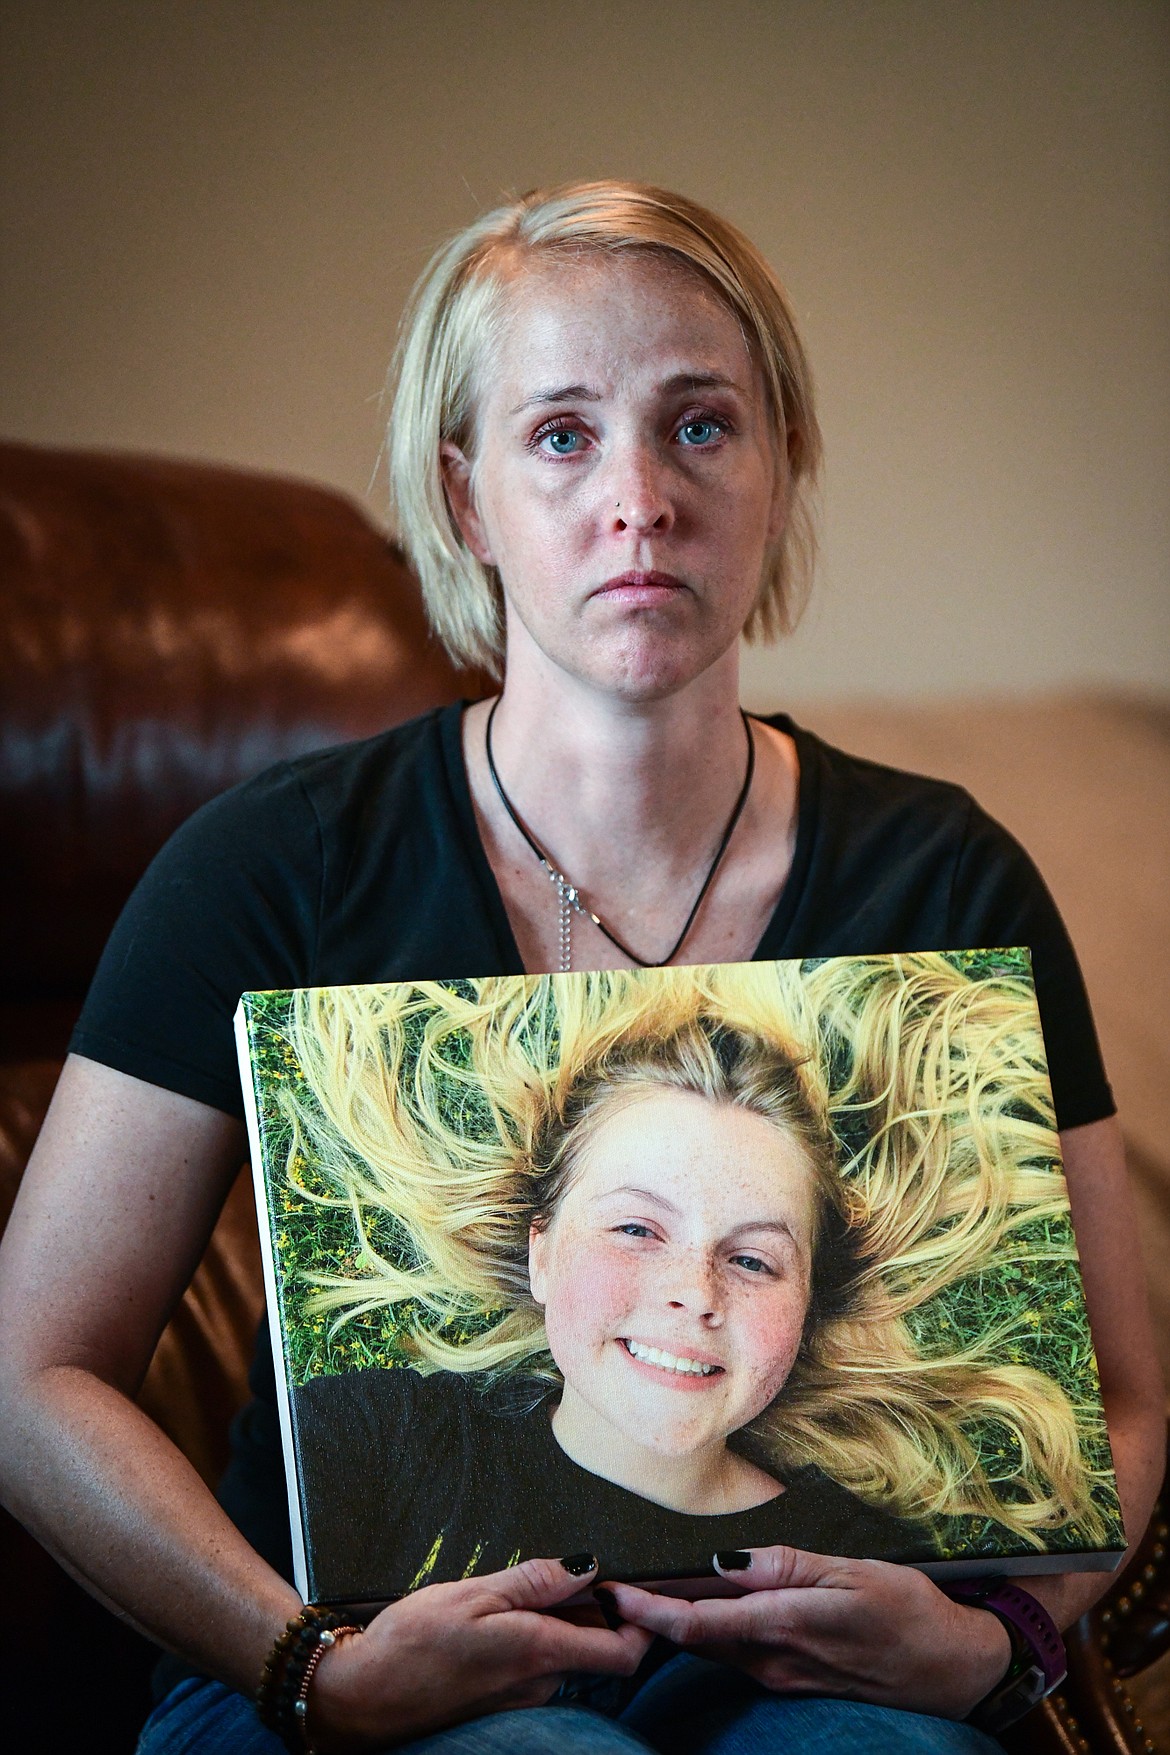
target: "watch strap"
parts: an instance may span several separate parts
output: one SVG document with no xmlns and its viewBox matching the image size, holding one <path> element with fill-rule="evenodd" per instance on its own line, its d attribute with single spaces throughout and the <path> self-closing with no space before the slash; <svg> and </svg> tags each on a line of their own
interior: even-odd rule
<svg viewBox="0 0 1170 1755">
<path fill-rule="evenodd" d="M 940 1587 L 952 1600 L 983 1608 L 996 1615 L 1005 1626 L 1011 1639 L 1013 1656 L 1006 1673 L 969 1715 L 969 1722 L 994 1734 L 1018 1720 L 1059 1685 L 1067 1673 L 1065 1646 L 1059 1630 L 1043 1606 L 1032 1595 L 1001 1577 L 942 1583 Z"/>
</svg>

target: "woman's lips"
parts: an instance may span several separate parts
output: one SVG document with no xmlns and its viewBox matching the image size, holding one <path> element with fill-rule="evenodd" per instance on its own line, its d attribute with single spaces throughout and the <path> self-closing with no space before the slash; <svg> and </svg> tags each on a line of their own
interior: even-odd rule
<svg viewBox="0 0 1170 1755">
<path fill-rule="evenodd" d="M 628 1337 L 621 1337 L 619 1343 L 628 1358 L 641 1369 L 652 1374 L 660 1381 L 669 1381 L 673 1387 L 692 1389 L 711 1384 L 724 1374 L 725 1367 L 708 1356 L 689 1354 L 677 1354 Z"/>
<path fill-rule="evenodd" d="M 607 581 L 593 593 L 595 597 L 632 606 L 654 606 L 670 600 L 687 589 L 683 581 L 668 573 L 655 571 L 630 570 Z"/>
</svg>

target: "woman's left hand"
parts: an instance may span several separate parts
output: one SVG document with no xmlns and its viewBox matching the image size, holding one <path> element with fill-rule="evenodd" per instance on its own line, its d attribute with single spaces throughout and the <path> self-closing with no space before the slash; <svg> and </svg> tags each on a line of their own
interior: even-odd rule
<svg viewBox="0 0 1170 1755">
<path fill-rule="evenodd" d="M 624 1584 L 607 1585 L 623 1618 L 694 1653 L 738 1666 L 774 1692 L 837 1696 L 958 1719 L 964 1718 L 1005 1674 L 1011 1657 L 1010 1640 L 998 1618 L 984 1609 L 952 1603 L 923 1573 L 880 1561 L 834 1558 L 780 1546 L 752 1550 L 747 1568 L 717 1567 L 722 1576 L 742 1587 L 746 1595 L 689 1602 Z"/>
</svg>

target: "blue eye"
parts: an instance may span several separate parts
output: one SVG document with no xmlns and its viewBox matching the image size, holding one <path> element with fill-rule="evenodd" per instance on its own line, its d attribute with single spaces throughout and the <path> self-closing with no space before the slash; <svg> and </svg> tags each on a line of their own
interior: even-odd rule
<svg viewBox="0 0 1170 1755">
<path fill-rule="evenodd" d="M 692 448 L 709 445 L 713 439 L 720 437 L 725 430 L 723 423 L 712 419 L 703 418 L 688 421 L 679 429 L 679 437 L 685 446 Z"/>
<path fill-rule="evenodd" d="M 583 435 L 573 429 L 563 427 L 549 430 L 538 436 L 538 444 L 543 445 L 547 440 L 550 453 L 559 456 L 574 455 L 583 441 Z"/>
<path fill-rule="evenodd" d="M 653 1235 L 649 1227 L 633 1222 L 617 1227 L 618 1233 L 636 1237 L 649 1237 Z"/>
<path fill-rule="evenodd" d="M 732 1262 L 748 1271 L 757 1274 L 772 1275 L 772 1269 L 762 1259 L 749 1255 L 737 1255 L 732 1258 Z"/>
</svg>

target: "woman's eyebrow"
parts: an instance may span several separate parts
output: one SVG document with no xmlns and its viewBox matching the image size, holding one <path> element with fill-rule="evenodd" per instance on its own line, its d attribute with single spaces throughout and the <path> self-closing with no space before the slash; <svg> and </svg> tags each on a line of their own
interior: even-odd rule
<svg viewBox="0 0 1170 1755">
<path fill-rule="evenodd" d="M 658 394 L 671 395 L 688 390 L 717 389 L 729 389 L 743 395 L 747 394 L 743 386 L 735 380 L 717 372 L 681 371 L 661 381 L 657 387 Z M 603 392 L 584 384 L 577 383 L 538 390 L 509 411 L 509 419 L 537 406 L 546 406 L 569 401 L 583 401 L 598 402 L 604 400 Z"/>
<path fill-rule="evenodd" d="M 652 1191 L 631 1185 L 624 1185 L 604 1191 L 595 1197 L 598 1204 L 620 1197 L 633 1196 L 651 1203 L 672 1213 L 679 1214 L 684 1210 L 663 1196 Z"/>
<path fill-rule="evenodd" d="M 603 401 L 603 393 L 584 384 L 570 384 L 568 385 L 540 390 L 532 394 L 510 411 L 510 416 L 514 416 L 523 412 L 532 407 L 553 404 L 565 401 Z"/>
<path fill-rule="evenodd" d="M 673 375 L 659 384 L 658 388 L 661 393 L 671 394 L 690 389 L 694 390 L 709 389 L 730 389 L 742 395 L 748 394 L 745 388 L 735 380 L 717 372 L 703 372 L 683 371 Z"/>
<path fill-rule="evenodd" d="M 777 1233 L 789 1239 L 793 1244 L 797 1244 L 797 1238 L 790 1225 L 784 1220 L 766 1220 L 762 1219 L 745 1222 L 734 1227 L 728 1234 L 732 1238 L 748 1233 L 770 1232 Z"/>
</svg>

